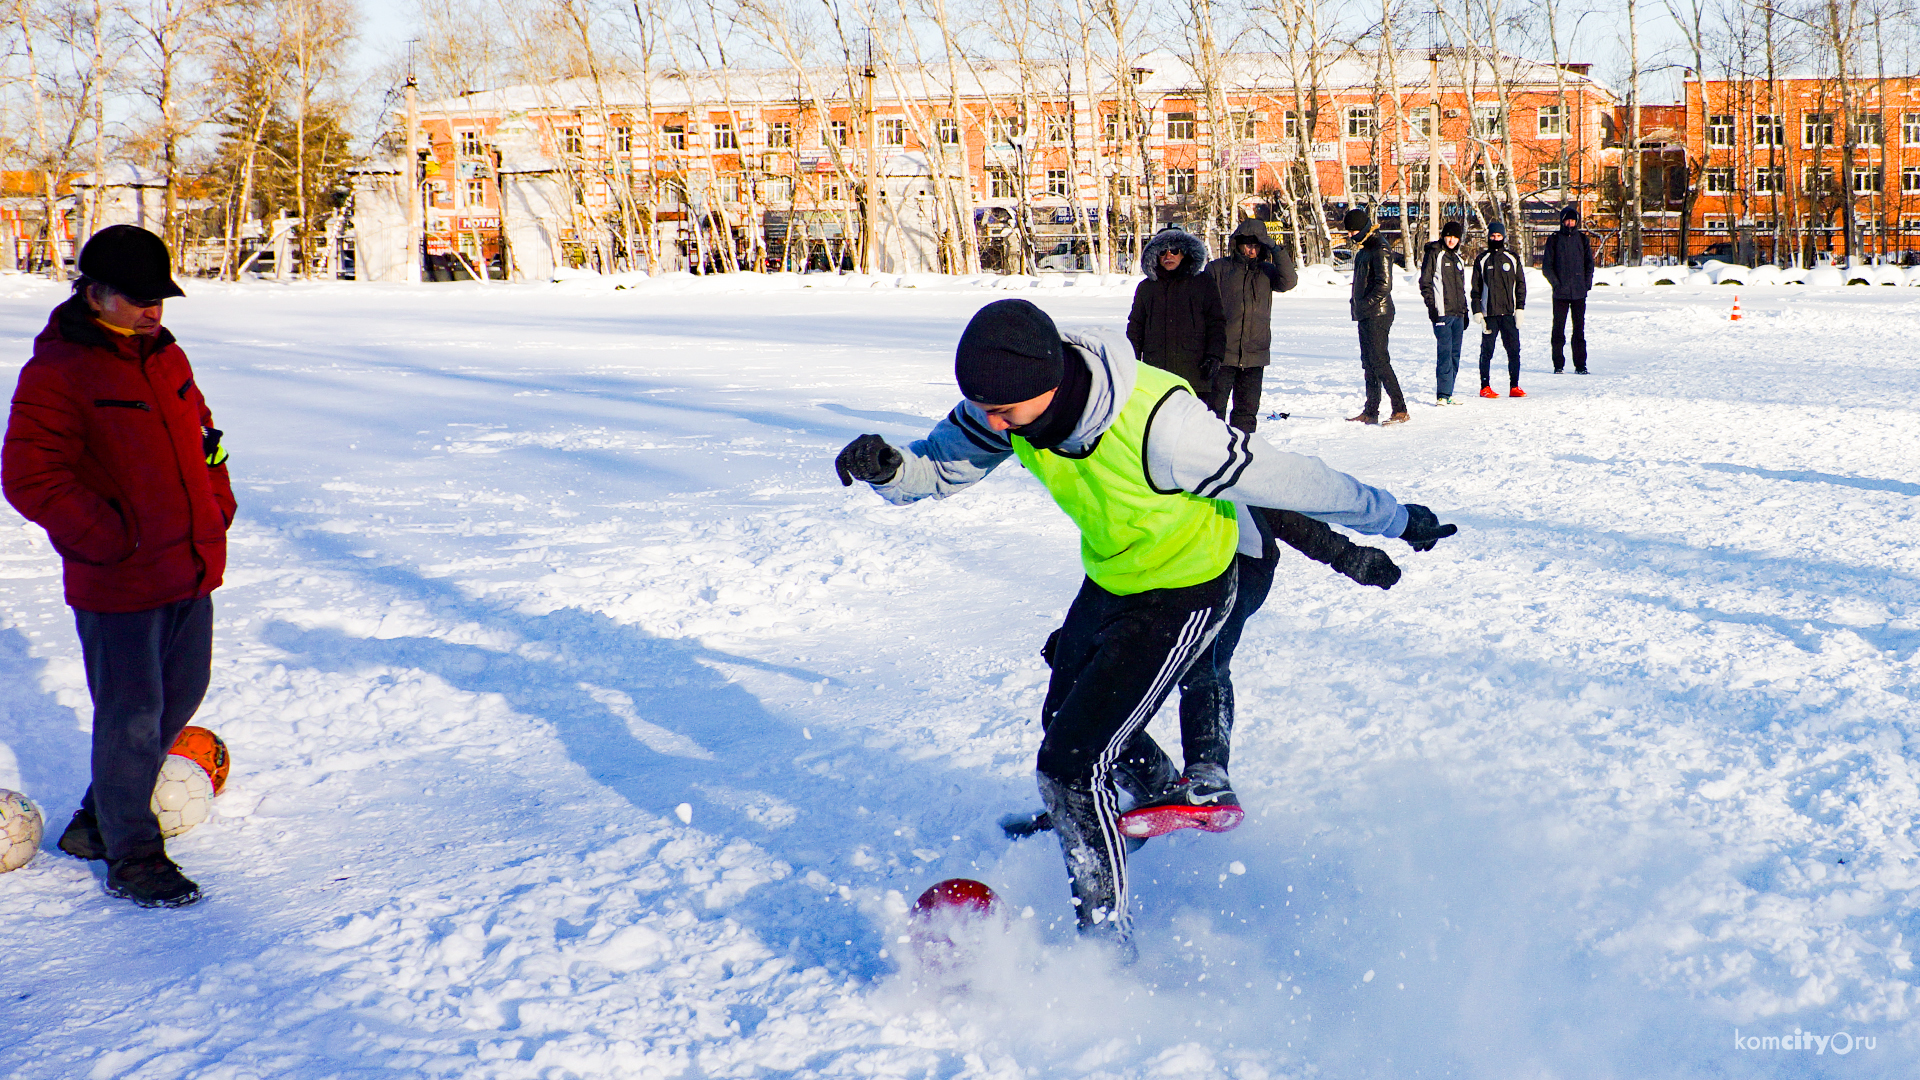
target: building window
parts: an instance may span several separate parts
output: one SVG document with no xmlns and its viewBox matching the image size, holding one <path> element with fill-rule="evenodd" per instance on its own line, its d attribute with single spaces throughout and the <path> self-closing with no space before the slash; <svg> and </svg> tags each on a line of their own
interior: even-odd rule
<svg viewBox="0 0 1920 1080">
<path fill-rule="evenodd" d="M 1072 141 L 1073 127 L 1073 115 L 1070 111 L 1063 113 L 1045 113 L 1045 129 L 1048 142 L 1056 144 L 1065 144 Z"/>
<path fill-rule="evenodd" d="M 1903 167 L 1901 171 L 1901 185 L 1902 193 L 1908 195 L 1920 194 L 1920 167 Z"/>
<path fill-rule="evenodd" d="M 718 178 L 719 200 L 724 203 L 741 203 L 741 187 L 740 178 L 736 175 L 724 175 Z"/>
<path fill-rule="evenodd" d="M 1537 187 L 1543 190 L 1559 190 L 1563 185 L 1563 168 L 1558 162 L 1540 165 L 1537 171 Z"/>
<path fill-rule="evenodd" d="M 1717 148 L 1728 148 L 1734 146 L 1734 117 L 1730 114 L 1713 114 L 1708 117 L 1707 128 L 1707 146 Z"/>
<path fill-rule="evenodd" d="M 1172 141 L 1190 141 L 1196 137 L 1197 125 L 1194 112 L 1169 112 L 1167 116 L 1167 138 Z"/>
<path fill-rule="evenodd" d="M 1727 227 L 1727 222 L 1725 218 L 1708 217 L 1703 219 L 1702 227 L 1704 231 L 1711 232 L 1718 232 L 1725 231 Z"/>
<path fill-rule="evenodd" d="M 835 180 L 822 182 L 820 186 L 822 200 L 828 202 L 839 202 L 844 200 L 844 188 L 841 182 Z"/>
<path fill-rule="evenodd" d="M 464 182 L 465 206 L 477 208 L 485 206 L 487 198 L 487 184 L 485 180 L 471 179 Z"/>
<path fill-rule="evenodd" d="M 687 145 L 684 125 L 667 125 L 662 128 L 665 144 L 669 150 L 685 150 Z"/>
<path fill-rule="evenodd" d="M 580 127 L 563 127 L 559 129 L 561 152 L 568 155 L 580 155 L 584 153 L 584 141 Z"/>
<path fill-rule="evenodd" d="M 1418 162 L 1410 164 L 1406 167 L 1406 183 L 1408 191 L 1419 194 L 1425 194 L 1431 182 L 1431 170 L 1428 162 Z"/>
<path fill-rule="evenodd" d="M 1166 174 L 1168 195 L 1175 197 L 1192 196 L 1196 190 L 1196 170 L 1191 168 L 1169 168 Z"/>
<path fill-rule="evenodd" d="M 1490 105 L 1475 105 L 1473 111 L 1473 129 L 1476 136 L 1483 139 L 1499 139 L 1505 136 L 1505 119 L 1497 104 Z"/>
<path fill-rule="evenodd" d="M 1046 187 L 1048 195 L 1061 198 L 1068 198 L 1072 194 L 1068 171 L 1064 169 L 1047 169 L 1046 174 Z"/>
<path fill-rule="evenodd" d="M 1884 130 L 1881 114 L 1875 113 L 1866 113 L 1855 116 L 1851 125 L 1854 144 L 1858 146 L 1877 147 L 1883 144 Z"/>
<path fill-rule="evenodd" d="M 1801 187 L 1803 191 L 1812 194 L 1830 194 L 1838 190 L 1834 180 L 1834 171 L 1832 167 L 1823 166 L 1816 169 L 1811 167 L 1803 168 Z"/>
<path fill-rule="evenodd" d="M 1902 144 L 1908 146 L 1920 146 L 1920 113 L 1907 113 L 1902 115 L 1901 125 L 1902 129 Z"/>
<path fill-rule="evenodd" d="M 1229 114 L 1228 121 L 1230 137 L 1236 141 L 1253 141 L 1257 140 L 1256 117 L 1255 113 L 1248 111 L 1236 111 Z"/>
<path fill-rule="evenodd" d="M 935 129 L 936 141 L 943 145 L 960 145 L 960 128 L 958 122 L 952 118 L 938 118 L 935 123 Z"/>
<path fill-rule="evenodd" d="M 1537 132 L 1542 137 L 1559 137 L 1566 134 L 1566 118 L 1563 108 L 1558 104 L 1539 107 L 1537 111 Z"/>
<path fill-rule="evenodd" d="M 1706 193 L 1712 195 L 1725 195 L 1734 193 L 1734 169 L 1725 167 L 1718 167 L 1705 170 L 1704 187 Z"/>
<path fill-rule="evenodd" d="M 831 145 L 842 147 L 847 146 L 849 141 L 849 123 L 844 120 L 831 120 L 829 126 L 828 137 L 831 141 Z"/>
<path fill-rule="evenodd" d="M 1242 195 L 1252 195 L 1256 193 L 1256 169 L 1251 167 L 1243 167 L 1238 170 L 1237 178 L 1236 193 Z"/>
<path fill-rule="evenodd" d="M 1803 118 L 1803 132 L 1802 143 L 1803 147 L 1830 146 L 1834 144 L 1834 116 L 1830 113 L 1804 113 Z"/>
<path fill-rule="evenodd" d="M 1112 198 L 1118 200 L 1123 198 L 1130 199 L 1134 196 L 1134 184 L 1132 175 L 1120 175 L 1112 178 L 1111 183 Z"/>
<path fill-rule="evenodd" d="M 676 208 L 684 206 L 686 202 L 686 193 L 684 184 L 678 180 L 664 180 L 660 186 L 660 201 L 665 207 Z"/>
<path fill-rule="evenodd" d="M 1347 170 L 1347 190 L 1349 195 L 1368 194 L 1377 193 L 1379 186 L 1379 171 L 1376 165 L 1348 165 Z"/>
<path fill-rule="evenodd" d="M 458 153 L 464 157 L 477 157 L 483 154 L 480 132 L 476 130 L 462 130 L 457 133 L 458 143 Z"/>
<path fill-rule="evenodd" d="M 772 176 L 763 181 L 762 192 L 765 199 L 771 204 L 788 204 L 792 202 L 794 187 L 793 177 L 787 176 Z"/>
<path fill-rule="evenodd" d="M 766 124 L 766 144 L 770 147 L 792 147 L 794 143 L 794 124 L 789 121 L 777 121 Z"/>
<path fill-rule="evenodd" d="M 1300 137 L 1301 129 L 1301 116 L 1296 110 L 1288 110 L 1284 112 L 1283 123 L 1283 136 L 1289 140 L 1296 140 Z"/>
<path fill-rule="evenodd" d="M 1753 191 L 1757 195 L 1784 194 L 1784 169 L 1780 167 L 1761 167 L 1755 169 Z"/>
<path fill-rule="evenodd" d="M 1785 145 L 1785 127 L 1783 119 L 1776 115 L 1757 115 L 1754 120 L 1754 145 L 1762 147 L 1776 147 Z"/>
<path fill-rule="evenodd" d="M 619 153 L 632 153 L 632 141 L 631 126 L 619 125 L 613 128 L 613 141 L 615 151 Z"/>
<path fill-rule="evenodd" d="M 1877 165 L 1857 167 L 1851 173 L 1853 193 L 1860 195 L 1875 194 L 1884 188 L 1882 167 Z"/>
<path fill-rule="evenodd" d="M 1902 232 L 1920 232 L 1920 217 L 1901 218 L 1899 227 Z"/>
<path fill-rule="evenodd" d="M 1431 105 L 1412 110 L 1409 116 L 1409 130 L 1412 135 L 1424 138 L 1430 138 L 1434 133 L 1434 114 Z"/>
<path fill-rule="evenodd" d="M 1352 139 L 1371 139 L 1375 132 L 1375 110 L 1373 106 L 1350 106 L 1345 112 L 1346 137 Z"/>
<path fill-rule="evenodd" d="M 886 117 L 879 121 L 880 144 L 888 146 L 904 146 L 906 142 L 906 122 L 904 118 L 898 117 Z"/>
<path fill-rule="evenodd" d="M 733 123 L 713 123 L 712 128 L 712 145 L 713 149 L 732 150 L 738 149 L 737 135 Z"/>
<path fill-rule="evenodd" d="M 998 116 L 989 118 L 988 125 L 988 142 L 999 145 L 1011 145 L 1016 137 L 1022 133 L 1023 127 L 1018 117 L 1010 116 Z"/>
<path fill-rule="evenodd" d="M 1507 177 L 1503 166 L 1496 166 L 1490 169 L 1484 162 L 1474 164 L 1471 174 L 1471 185 L 1477 191 L 1494 191 L 1503 190 L 1506 186 Z"/>
<path fill-rule="evenodd" d="M 990 168 L 988 172 L 990 183 L 990 197 L 997 199 L 1011 199 L 1017 197 L 1014 177 L 1010 171 L 1002 168 Z"/>
</svg>

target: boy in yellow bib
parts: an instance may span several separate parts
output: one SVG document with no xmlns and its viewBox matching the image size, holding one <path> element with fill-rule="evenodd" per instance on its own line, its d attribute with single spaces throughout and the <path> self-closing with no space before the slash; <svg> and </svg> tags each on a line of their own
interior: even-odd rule
<svg viewBox="0 0 1920 1080">
<path fill-rule="evenodd" d="M 844 483 L 862 479 L 896 505 L 954 494 L 1016 455 L 1080 529 L 1086 577 L 1055 643 L 1037 767 L 1040 793 L 1064 850 L 1080 931 L 1105 936 L 1129 954 L 1132 946 L 1117 770 L 1128 755 L 1162 755 L 1142 730 L 1194 659 L 1204 654 L 1235 606 L 1235 552 L 1261 558 L 1263 541 L 1247 506 L 1287 509 L 1365 533 L 1402 537 L 1421 551 L 1455 531 L 1423 507 L 1405 504 L 1309 457 L 1277 451 L 1262 439 L 1222 423 L 1177 376 L 1137 363 L 1125 345 L 1058 329 L 1044 312 L 1025 300 L 1002 300 L 986 306 L 970 322 L 956 350 L 956 378 L 965 399 L 922 440 L 899 449 L 865 434 L 844 448 L 835 464 Z"/>
</svg>

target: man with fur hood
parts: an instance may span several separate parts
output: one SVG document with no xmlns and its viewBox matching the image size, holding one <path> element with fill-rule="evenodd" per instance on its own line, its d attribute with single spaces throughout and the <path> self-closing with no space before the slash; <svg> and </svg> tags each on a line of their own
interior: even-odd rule
<svg viewBox="0 0 1920 1080">
<path fill-rule="evenodd" d="M 1146 279 L 1136 287 L 1126 329 L 1127 338 L 1139 359 L 1185 380 L 1198 394 L 1208 393 L 1225 352 L 1226 326 L 1219 290 L 1205 269 L 1209 254 L 1203 241 L 1176 226 L 1168 226 L 1154 235 L 1142 249 L 1142 269 Z"/>
<path fill-rule="evenodd" d="M 1119 769 L 1120 762 L 1166 761 L 1144 728 L 1187 668 L 1207 650 L 1236 607 L 1238 556 L 1262 557 L 1264 542 L 1249 506 L 1289 509 L 1360 532 L 1401 538 L 1420 551 L 1457 531 L 1424 507 L 1404 503 L 1310 457 L 1278 451 L 1258 437 L 1223 424 L 1177 377 L 1145 364 L 1098 336 L 1060 331 L 1046 313 L 1025 300 L 1002 300 L 976 312 L 956 348 L 955 376 L 964 399 L 922 439 L 900 448 L 871 433 L 851 441 L 834 462 L 843 485 L 859 479 L 896 506 L 955 494 L 1017 457 L 1080 529 L 1084 581 L 1052 646 L 1052 679 L 1042 709 L 1037 783 L 1065 857 L 1079 929 L 1132 954 L 1126 861 L 1128 838 L 1153 835 L 1153 830 L 1122 829 L 1120 795 L 1140 769 Z M 1157 793 L 1125 790 L 1137 802 Z"/>
<path fill-rule="evenodd" d="M 1298 284 L 1292 254 L 1273 242 L 1263 221 L 1250 218 L 1241 223 L 1230 238 L 1231 254 L 1207 264 L 1206 270 L 1219 288 L 1225 321 L 1225 347 L 1223 360 L 1212 387 L 1195 387 L 1214 413 L 1244 431 L 1256 431 L 1265 369 L 1270 365 L 1272 294 L 1291 290 Z"/>
</svg>

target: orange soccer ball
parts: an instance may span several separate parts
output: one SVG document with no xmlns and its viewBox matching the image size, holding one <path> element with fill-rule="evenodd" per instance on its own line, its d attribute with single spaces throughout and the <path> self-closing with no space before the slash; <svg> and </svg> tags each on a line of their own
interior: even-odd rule
<svg viewBox="0 0 1920 1080">
<path fill-rule="evenodd" d="M 230 758 L 226 745 L 217 734 L 207 728 L 191 725 L 182 729 L 169 753 L 185 757 L 197 764 L 205 771 L 212 783 L 213 794 L 217 795 L 223 790 L 230 768 Z"/>
</svg>

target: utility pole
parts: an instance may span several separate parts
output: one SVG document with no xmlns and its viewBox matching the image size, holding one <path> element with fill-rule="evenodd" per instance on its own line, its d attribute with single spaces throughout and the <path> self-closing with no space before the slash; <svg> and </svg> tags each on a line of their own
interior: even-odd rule
<svg viewBox="0 0 1920 1080">
<path fill-rule="evenodd" d="M 864 99 L 866 146 L 866 160 L 864 166 L 864 197 L 862 205 L 861 244 L 861 272 L 870 274 L 875 272 L 874 234 L 878 219 L 876 201 L 879 197 L 877 186 L 877 163 L 878 151 L 875 109 L 875 86 L 877 75 L 874 63 L 871 30 L 868 35 L 866 65 L 863 72 L 865 82 Z"/>
<path fill-rule="evenodd" d="M 417 82 L 409 49 L 409 72 L 405 83 L 406 129 L 406 149 L 403 169 L 405 178 L 404 191 L 406 239 L 407 249 L 406 271 L 403 280 L 410 283 L 421 281 L 422 241 L 421 182 L 420 173 L 417 102 Z"/>
<path fill-rule="evenodd" d="M 1439 77 L 1440 49 L 1437 36 L 1437 23 L 1440 13 L 1436 10 L 1430 15 L 1428 56 L 1430 69 L 1429 74 L 1431 97 L 1428 131 L 1429 137 L 1427 199 L 1427 242 L 1439 241 L 1442 225 L 1440 218 L 1439 176 L 1441 168 L 1440 151 L 1440 132 L 1442 113 Z"/>
</svg>

